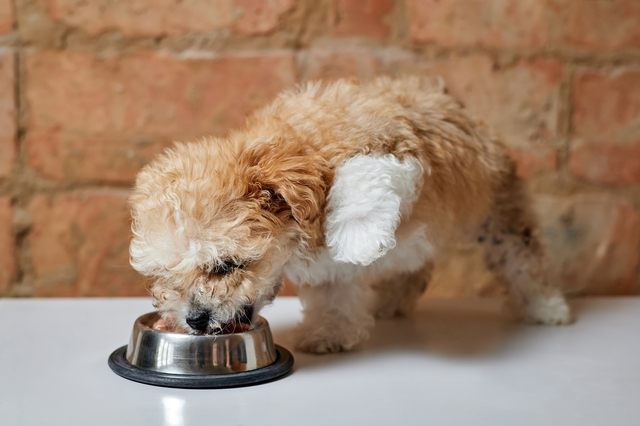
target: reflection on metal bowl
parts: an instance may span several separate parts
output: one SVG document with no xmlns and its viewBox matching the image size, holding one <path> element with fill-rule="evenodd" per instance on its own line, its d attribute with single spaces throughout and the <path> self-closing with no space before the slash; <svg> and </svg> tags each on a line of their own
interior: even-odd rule
<svg viewBox="0 0 640 426">
<path fill-rule="evenodd" d="M 272 364 L 276 359 L 277 355 L 268 323 L 264 318 L 258 317 L 250 330 L 240 333 L 221 335 L 193 335 L 154 330 L 150 327 L 158 318 L 157 312 L 152 312 L 138 318 L 135 322 L 125 357 L 132 365 L 153 371 L 178 374 L 225 374 L 258 369 Z"/>
<path fill-rule="evenodd" d="M 129 344 L 114 351 L 109 358 L 109 366 L 117 374 L 133 381 L 162 386 L 193 388 L 216 388 L 251 385 L 276 379 L 285 375 L 291 371 L 293 364 L 293 357 L 286 349 L 274 344 L 268 322 L 263 317 L 258 317 L 249 330 L 239 333 L 216 335 L 193 335 L 155 330 L 151 326 L 159 319 L 158 312 L 152 312 L 141 316 L 135 321 Z"/>
</svg>

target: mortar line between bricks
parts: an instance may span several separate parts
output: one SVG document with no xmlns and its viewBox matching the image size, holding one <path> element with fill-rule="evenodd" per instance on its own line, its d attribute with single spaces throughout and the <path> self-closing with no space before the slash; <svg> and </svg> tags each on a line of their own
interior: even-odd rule
<svg viewBox="0 0 640 426">
<path fill-rule="evenodd" d="M 640 294 L 640 261 L 636 269 L 636 285 L 635 289 L 634 294 Z M 639 254 L 640 252 L 640 244 L 638 244 L 637 251 Z"/>
<path fill-rule="evenodd" d="M 152 51 L 162 53 L 171 53 L 178 56 L 190 51 L 206 56 L 214 55 L 221 56 L 235 52 L 281 50 L 314 49 L 323 46 L 313 45 L 314 41 L 320 40 L 325 44 L 342 46 L 351 45 L 363 48 L 382 49 L 393 47 L 418 53 L 429 53 L 437 56 L 445 54 L 461 54 L 516 55 L 526 57 L 542 57 L 568 61 L 575 61 L 588 66 L 598 66 L 605 65 L 616 66 L 621 64 L 640 65 L 640 50 L 631 49 L 608 52 L 600 50 L 591 50 L 568 47 L 550 49 L 523 47 L 446 46 L 435 43 L 416 42 L 409 39 L 408 35 L 395 34 L 394 25 L 389 37 L 381 39 L 358 37 L 336 37 L 329 34 L 324 34 L 313 38 L 306 44 L 302 41 L 303 31 L 296 31 L 293 43 L 286 41 L 278 43 L 269 43 L 268 39 L 276 33 L 263 36 L 247 37 L 243 40 L 224 41 L 215 48 L 207 49 L 201 47 L 202 39 L 215 36 L 217 32 L 190 35 L 195 38 L 178 49 L 167 46 L 184 36 L 150 36 L 133 38 L 125 36 L 119 31 L 108 32 L 109 35 L 119 35 L 120 46 L 104 46 L 100 39 L 105 33 L 89 37 L 80 44 L 68 40 L 71 35 L 83 31 L 66 25 L 60 36 L 62 40 L 55 50 L 77 51 L 95 54 L 104 54 L 105 52 L 134 53 L 138 51 Z M 29 45 L 39 50 L 49 50 L 53 47 L 42 46 L 37 42 Z M 256 40 L 266 40 L 266 46 L 255 45 Z M 398 16 L 392 23 L 397 25 Z"/>
<path fill-rule="evenodd" d="M 560 111 L 558 119 L 558 131 L 563 142 L 562 146 L 558 148 L 557 154 L 558 158 L 558 171 L 560 178 L 560 183 L 565 184 L 572 179 L 568 164 L 571 140 L 571 125 L 573 110 L 573 102 L 572 98 L 574 77 L 574 67 L 570 64 L 564 64 L 566 76 L 564 76 L 559 95 L 560 99 Z"/>
<path fill-rule="evenodd" d="M 524 57 L 556 59 L 567 62 L 573 62 L 588 66 L 596 66 L 604 64 L 611 66 L 619 66 L 624 64 L 635 65 L 640 65 L 640 51 L 598 52 L 600 51 L 578 51 L 567 49 L 545 49 L 523 48 L 508 48 L 473 46 L 445 46 L 437 44 L 412 44 L 411 49 L 414 53 L 419 54 L 431 55 L 436 58 L 448 55 L 471 55 L 475 54 L 496 55 L 503 55 Z"/>
<path fill-rule="evenodd" d="M 576 74 L 576 66 L 568 65 L 569 79 L 569 84 L 567 88 L 566 99 L 568 109 L 567 112 L 565 128 L 566 136 L 566 142 L 564 156 L 564 171 L 569 180 L 575 180 L 570 169 L 570 165 L 572 142 L 572 136 L 574 128 L 573 118 L 575 109 L 574 100 L 574 89 Z"/>
<path fill-rule="evenodd" d="M 14 31 L 18 31 L 19 29 L 18 14 L 18 9 L 17 2 L 20 0 L 10 0 L 11 5 L 13 14 L 12 30 Z"/>
<path fill-rule="evenodd" d="M 23 57 L 21 48 L 17 48 L 14 54 L 14 65 L 15 85 L 14 90 L 16 114 L 16 138 L 14 142 L 17 146 L 17 158 L 11 178 L 21 174 L 24 169 L 24 139 L 26 128 L 23 93 L 24 95 L 23 66 L 22 62 Z M 32 270 L 31 260 L 31 252 L 28 238 L 31 231 L 31 224 L 29 220 L 29 224 L 22 224 L 23 228 L 16 230 L 14 244 L 15 242 L 14 250 L 16 262 L 16 272 L 14 281 L 10 283 L 8 290 L 9 295 L 13 294 L 17 286 L 21 285 Z M 15 225 L 15 216 L 17 209 L 17 204 L 21 202 L 28 204 L 30 197 L 28 194 L 20 201 L 20 189 L 11 190 L 12 204 L 12 209 L 14 216 L 13 229 Z M 19 182 L 15 182 L 12 178 L 10 185 L 23 187 Z M 14 25 L 18 26 L 17 18 Z"/>
<path fill-rule="evenodd" d="M 514 56 L 526 58 L 539 58 L 554 59 L 565 62 L 571 62 L 588 67 L 640 66 L 640 51 L 624 51 L 609 53 L 594 51 L 557 50 L 518 48 L 470 47 L 443 46 L 436 44 L 399 44 L 370 40 L 365 45 L 360 38 L 347 38 L 321 37 L 323 44 L 310 44 L 305 46 L 302 42 L 296 40 L 303 35 L 298 35 L 292 46 L 286 44 L 261 48 L 252 45 L 227 47 L 223 46 L 215 49 L 205 49 L 192 46 L 186 46 L 178 50 L 165 47 L 162 43 L 171 37 L 153 38 L 153 48 L 116 49 L 87 49 L 86 45 L 79 49 L 65 41 L 59 49 L 42 48 L 35 45 L 31 46 L 38 51 L 55 50 L 71 52 L 75 51 L 88 54 L 99 55 L 107 53 L 116 55 L 133 55 L 144 52 L 154 52 L 160 54 L 170 54 L 177 57 L 212 59 L 229 55 L 242 55 L 248 53 L 263 55 L 270 52 L 294 52 L 298 50 L 334 50 L 338 51 L 350 49 L 359 50 L 377 50 L 396 49 L 432 59 L 455 55 L 472 55 L 481 54 L 485 55 Z M 99 41 L 95 41 L 89 45 L 95 47 Z M 68 38 L 69 32 L 64 32 L 64 39 Z"/>
<path fill-rule="evenodd" d="M 389 40 L 391 43 L 395 43 L 399 46 L 406 46 L 411 44 L 410 35 L 410 20 L 408 16 L 408 6 L 406 1 L 396 1 L 391 12 L 387 17 L 390 21 L 389 26 L 390 24 Z"/>
<path fill-rule="evenodd" d="M 293 44 L 291 47 L 295 52 L 301 48 L 303 44 L 303 39 L 306 29 L 311 27 L 309 23 L 310 18 L 319 13 L 318 10 L 321 10 L 322 5 L 322 1 L 313 1 L 304 5 L 301 13 L 302 15 L 301 21 L 297 27 L 291 30 L 294 32 Z M 294 9 L 289 11 L 281 18 L 285 22 L 299 12 Z"/>
</svg>

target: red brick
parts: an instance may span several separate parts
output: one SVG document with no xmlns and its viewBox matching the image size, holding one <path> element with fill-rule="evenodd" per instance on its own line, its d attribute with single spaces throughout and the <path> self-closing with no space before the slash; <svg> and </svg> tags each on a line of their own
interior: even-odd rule
<svg viewBox="0 0 640 426">
<path fill-rule="evenodd" d="M 536 48 L 549 47 L 573 47 L 600 50 L 623 49 L 636 49 L 640 47 L 640 2 L 633 0 L 517 0 L 410 0 L 408 8 L 411 22 L 411 38 L 416 41 L 451 46 L 528 47 Z"/>
<path fill-rule="evenodd" d="M 296 83 L 294 57 L 289 54 L 266 56 L 226 56 L 208 59 L 181 59 L 174 56 L 143 52 L 132 56 L 113 56 L 99 57 L 84 53 L 47 51 L 29 55 L 26 60 L 27 80 L 26 97 L 29 104 L 28 127 L 26 142 L 30 166 L 46 176 L 58 180 L 128 182 L 150 158 L 174 140 L 187 140 L 207 134 L 221 134 L 243 123 L 248 112 L 273 97 L 279 91 Z"/>
<path fill-rule="evenodd" d="M 255 0 L 220 0 L 213 3 L 209 0 L 131 0 L 123 1 L 101 0 L 84 1 L 80 0 L 46 0 L 47 9 L 52 18 L 73 27 L 79 28 L 91 35 L 101 34 L 110 31 L 118 31 L 129 37 L 175 35 L 189 33 L 202 33 L 225 29 L 238 33 L 249 35 L 266 34 L 278 28 L 281 17 L 295 6 L 296 0 L 259 1 Z"/>
<path fill-rule="evenodd" d="M 30 238 L 33 266 L 35 277 L 34 296 L 143 296 L 147 294 L 142 282 L 142 277 L 129 266 L 129 253 L 130 217 L 126 198 L 128 194 L 121 191 L 96 191 L 66 193 L 55 195 L 36 195 L 30 206 L 33 223 Z"/>
<path fill-rule="evenodd" d="M 0 34 L 10 32 L 13 30 L 14 20 L 13 5 L 12 0 L 0 0 Z"/>
<path fill-rule="evenodd" d="M 640 290 L 638 286 L 638 268 L 640 264 L 640 212 L 634 209 L 623 201 L 610 195 L 580 195 L 567 198 L 543 196 L 538 198 L 537 206 L 550 256 L 553 277 L 571 294 L 603 294 L 614 295 L 637 294 Z"/>
<path fill-rule="evenodd" d="M 600 0 L 596 1 L 574 0 L 568 2 L 564 0 L 553 0 L 544 12 L 548 12 L 558 9 L 562 12 L 547 22 L 549 44 L 558 44 L 587 49 L 599 50 L 640 49 L 640 3 L 636 0 Z M 557 37 L 553 36 L 557 30 L 554 26 L 554 20 L 565 23 L 561 28 Z"/>
<path fill-rule="evenodd" d="M 386 20 L 387 15 L 393 10 L 394 0 L 332 0 L 329 15 L 329 23 L 332 33 L 337 36 L 353 36 L 376 37 L 384 37 L 388 35 L 390 31 L 390 27 Z"/>
<path fill-rule="evenodd" d="M 510 148 L 510 155 L 517 165 L 517 174 L 522 177 L 527 178 L 533 178 L 535 177 L 557 169 L 557 154 L 552 147 L 545 147 L 540 149 L 524 149 Z"/>
<path fill-rule="evenodd" d="M 476 55 L 435 61 L 426 67 L 426 72 L 443 76 L 451 94 L 462 101 L 472 116 L 485 121 L 500 135 L 518 163 L 518 172 L 521 176 L 530 177 L 556 169 L 556 146 L 560 137 L 558 132 L 559 94 L 563 71 L 562 65 L 558 61 L 543 59 L 523 60 L 506 67 L 499 67 L 487 56 Z"/>
<path fill-rule="evenodd" d="M 640 182 L 640 70 L 609 70 L 600 72 L 596 71 L 585 71 L 576 76 L 573 91 L 574 104 L 573 135 L 571 148 L 570 167 L 576 177 L 588 181 L 612 184 L 627 184 Z"/>
<path fill-rule="evenodd" d="M 0 197 L 0 294 L 7 289 L 15 275 L 16 271 L 15 246 L 15 240 L 11 230 L 12 226 L 12 212 L 10 199 L 6 197 Z"/>
<path fill-rule="evenodd" d="M 281 17 L 291 10 L 296 6 L 297 0 L 275 0 L 267 1 L 245 0 L 236 0 L 237 7 L 240 9 L 240 18 L 236 20 L 231 28 L 234 32 L 247 35 L 267 34 L 277 29 L 280 23 Z"/>
<path fill-rule="evenodd" d="M 313 50 L 308 53 L 306 62 L 307 74 L 307 79 L 311 80 L 322 79 L 328 79 L 330 80 L 349 77 L 356 77 L 363 80 L 367 80 L 371 78 L 380 71 L 380 66 L 379 62 L 371 51 L 362 49 L 354 50 Z"/>
<path fill-rule="evenodd" d="M 640 182 L 640 144 L 631 145 L 627 146 L 623 145 L 578 145 L 571 148 L 570 168 L 574 175 L 578 178 L 582 180 L 607 184 L 628 184 Z"/>
<path fill-rule="evenodd" d="M 9 176 L 11 172 L 16 156 L 16 140 L 17 118 L 15 96 L 15 63 L 14 54 L 11 50 L 0 51 L 0 178 Z"/>
</svg>

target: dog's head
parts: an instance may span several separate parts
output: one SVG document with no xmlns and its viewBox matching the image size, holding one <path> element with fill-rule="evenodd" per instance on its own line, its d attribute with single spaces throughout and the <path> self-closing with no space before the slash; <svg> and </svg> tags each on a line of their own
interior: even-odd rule
<svg viewBox="0 0 640 426">
<path fill-rule="evenodd" d="M 284 263 L 296 252 L 322 243 L 322 215 L 326 193 L 331 177 L 330 169 L 321 157 L 305 151 L 297 141 L 285 136 L 264 140 L 254 140 L 236 133 L 227 140 L 213 139 L 191 144 L 180 144 L 167 151 L 139 173 L 131 200 L 133 239 L 130 246 L 131 262 L 134 268 L 150 279 L 150 291 L 158 307 L 168 321 L 193 333 L 211 333 L 237 322 L 250 322 L 260 309 L 275 297 L 282 283 Z"/>
</svg>

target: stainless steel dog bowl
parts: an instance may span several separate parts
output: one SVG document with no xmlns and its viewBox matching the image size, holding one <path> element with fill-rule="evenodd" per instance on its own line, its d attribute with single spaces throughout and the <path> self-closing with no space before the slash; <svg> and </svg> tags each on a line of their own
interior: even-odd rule
<svg viewBox="0 0 640 426">
<path fill-rule="evenodd" d="M 128 379 L 144 383 L 163 386 L 195 388 L 214 388 L 250 385 L 269 381 L 287 374 L 293 366 L 293 358 L 287 350 L 274 344 L 268 322 L 263 317 L 258 317 L 251 329 L 245 332 L 221 335 L 194 335 L 154 330 L 151 325 L 159 318 L 156 311 L 141 316 L 135 321 L 129 344 L 114 351 L 109 358 L 109 365 L 115 373 Z"/>
</svg>

